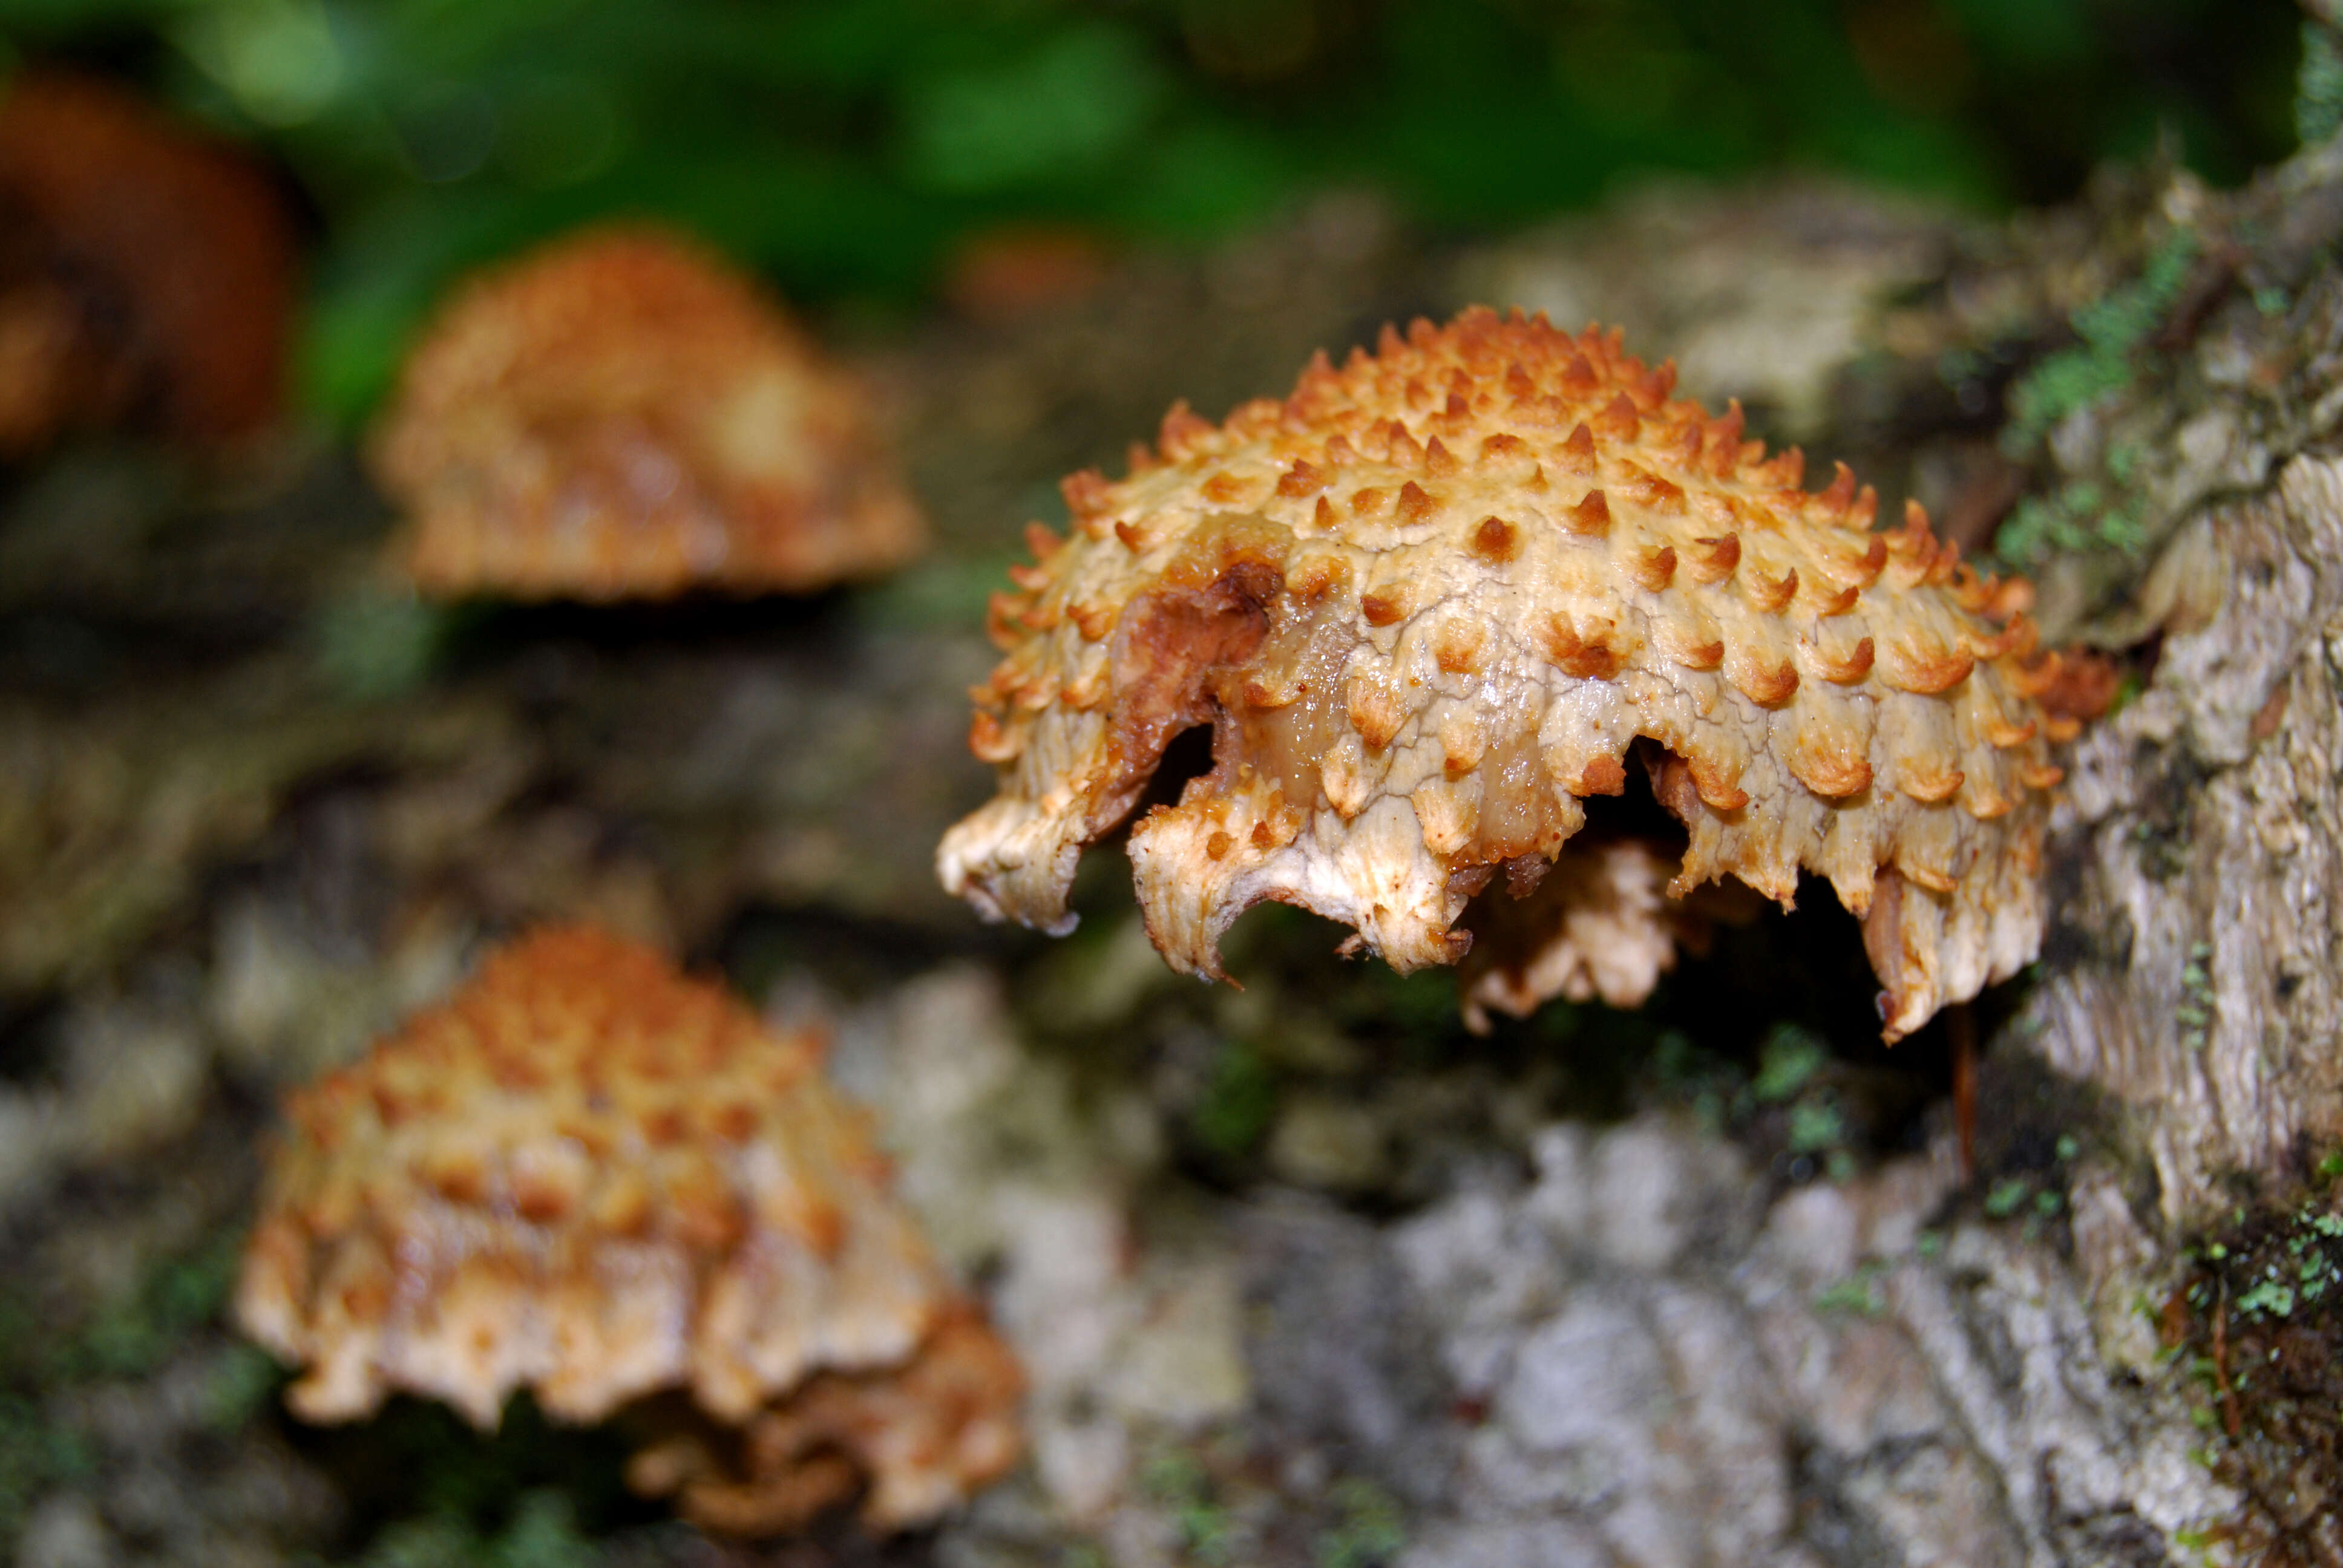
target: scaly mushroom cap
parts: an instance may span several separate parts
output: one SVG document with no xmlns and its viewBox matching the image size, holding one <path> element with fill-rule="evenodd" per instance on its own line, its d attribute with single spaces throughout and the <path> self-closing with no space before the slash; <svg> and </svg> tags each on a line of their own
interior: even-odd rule
<svg viewBox="0 0 2343 1568">
<path fill-rule="evenodd" d="M 236 1301 L 244 1329 L 285 1361 L 307 1367 L 287 1400 L 307 1420 L 365 1416 L 393 1389 L 433 1396 L 491 1427 L 511 1391 L 526 1384 L 557 1418 L 588 1422 L 650 1391 L 685 1385 L 701 1409 L 735 1425 L 816 1372 L 892 1368 L 907 1361 L 951 1305 L 950 1291 L 910 1216 L 894 1201 L 862 1120 L 826 1086 L 812 1040 L 774 1033 L 719 989 L 682 979 L 657 954 L 586 927 L 533 934 L 495 956 L 455 999 L 416 1018 L 361 1061 L 294 1094 Z"/>
<path fill-rule="evenodd" d="M 1035 556 L 991 613 L 1004 658 L 975 696 L 971 749 L 1000 769 L 998 797 L 948 832 L 938 855 L 942 881 L 983 911 L 1061 932 L 1077 854 L 1131 813 L 1173 735 L 1211 723 L 1215 767 L 1133 828 L 1129 843 L 1149 932 L 1176 969 L 1218 978 L 1217 939 L 1245 908 L 1275 898 L 1345 923 L 1398 970 L 1455 961 L 1472 941 L 1457 920 L 1500 866 L 1525 889 L 1584 821 L 1584 797 L 1622 792 L 1633 760 L 1690 833 L 1672 897 L 1727 874 L 1788 905 L 1802 868 L 1822 873 L 1865 924 L 1889 1040 L 2032 959 L 2044 919 L 2038 872 L 2056 741 L 2075 729 L 2032 700 L 2054 669 L 2036 663 L 2022 586 L 1977 578 L 1911 507 L 1899 531 L 1870 532 L 1876 498 L 1843 467 L 1821 493 L 1804 492 L 1795 448 L 1767 461 L 1734 406 L 1722 418 L 1670 397 L 1673 367 L 1648 369 L 1610 337 L 1473 309 L 1443 330 L 1423 322 L 1335 370 L 1321 356 L 1288 399 L 1251 402 L 1216 427 L 1178 406 L 1120 484 L 1086 471 L 1065 481 L 1072 537 L 1033 531 Z"/>
<path fill-rule="evenodd" d="M 265 176 L 235 151 L 194 136 L 132 95 L 94 80 L 34 74 L 0 86 L 0 457 L 26 456 L 70 431 L 136 422 L 196 448 L 231 445 L 264 430 L 279 414 L 296 276 L 295 246 L 285 206 Z"/>
<path fill-rule="evenodd" d="M 620 228 L 577 235 L 477 278 L 447 306 L 409 359 L 372 452 L 377 476 L 410 514 L 407 568 L 426 592 L 600 600 L 668 597 L 696 587 L 742 594 L 808 590 L 886 571 L 915 555 L 925 540 L 921 518 L 895 477 L 860 387 L 825 357 L 759 287 L 698 247 L 657 232 Z"/>
</svg>

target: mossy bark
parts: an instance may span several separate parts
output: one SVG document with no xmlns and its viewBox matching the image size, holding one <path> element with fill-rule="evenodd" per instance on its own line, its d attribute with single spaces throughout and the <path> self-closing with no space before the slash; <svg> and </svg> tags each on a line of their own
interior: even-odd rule
<svg viewBox="0 0 2343 1568">
<path fill-rule="evenodd" d="M 2268 1562 L 2343 1563 L 2333 1498 L 2343 1483 L 2332 1402 L 2295 1398 L 2300 1368 L 2333 1361 L 2343 1335 L 2323 1241 L 2300 1224 L 2328 1213 L 2329 1160 L 2343 1145 L 2343 470 L 2333 444 L 2343 408 L 2343 282 L 2334 247 L 2343 219 L 2343 148 L 2331 142 L 2234 198 L 2205 200 L 2182 220 L 2215 268 L 2186 313 L 2162 325 L 2150 370 L 2109 399 L 2067 415 L 2072 428 L 2120 429 L 2138 452 L 2139 509 L 2152 531 L 2133 548 L 2043 561 L 2044 608 L 2105 643 L 2129 646 L 2144 678 L 2137 698 L 2078 745 L 2057 871 L 2063 895 L 2037 985 L 2007 1041 L 2101 1091 L 2116 1113 L 2093 1224 L 2077 1227 L 2076 1265 L 2112 1352 L 2145 1378 L 2192 1367 L 2197 1406 L 2215 1415 L 2206 1453 L 2248 1499 L 2233 1544 Z M 2318 1245 L 2250 1249 L 2255 1278 L 2228 1264 L 2230 1250 L 2273 1231 Z M 2156 1343 L 2138 1332 L 2141 1302 L 2162 1302 Z"/>
</svg>

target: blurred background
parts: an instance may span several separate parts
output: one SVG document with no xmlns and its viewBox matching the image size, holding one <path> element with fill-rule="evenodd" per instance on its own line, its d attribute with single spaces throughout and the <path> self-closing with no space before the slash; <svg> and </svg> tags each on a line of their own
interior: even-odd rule
<svg viewBox="0 0 2343 1568">
<path fill-rule="evenodd" d="M 24 60 L 75 65 L 131 80 L 225 133 L 266 148 L 307 205 L 317 251 L 300 384 L 313 407 L 348 419 L 372 404 L 416 316 L 453 272 L 587 216 L 617 212 L 670 217 L 760 267 L 794 297 L 884 319 L 957 286 L 982 295 L 1001 236 L 1074 271 L 1103 247 L 1212 240 L 1328 186 L 1373 188 L 1435 230 L 1485 231 L 1582 206 L 1658 171 L 1727 176 L 1775 166 L 1841 172 L 1992 210 L 2069 197 L 2096 164 L 2167 143 L 2185 164 L 2225 185 L 2291 149 L 2301 15 L 2281 0 L 812 0 L 770 5 L 686 0 L 650 5 L 558 0 L 6 0 L 0 4 L 0 71 Z"/>
</svg>

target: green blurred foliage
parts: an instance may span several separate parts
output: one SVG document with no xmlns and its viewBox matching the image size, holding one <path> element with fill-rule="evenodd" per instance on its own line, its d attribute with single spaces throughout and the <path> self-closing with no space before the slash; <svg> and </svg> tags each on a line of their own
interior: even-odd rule
<svg viewBox="0 0 2343 1568">
<path fill-rule="evenodd" d="M 1407 1544 L 1404 1514 L 1397 1500 L 1372 1481 L 1351 1476 L 1337 1483 L 1331 1494 L 1340 1516 L 1339 1522 L 1318 1537 L 1312 1553 L 1320 1568 L 1378 1568 L 1397 1560 Z"/>
<path fill-rule="evenodd" d="M 144 1377 L 156 1372 L 184 1348 L 192 1336 L 216 1324 L 225 1310 L 240 1266 L 245 1234 L 239 1227 L 215 1234 L 191 1253 L 162 1261 L 136 1291 L 108 1303 L 74 1333 L 51 1344 L 44 1371 L 49 1379 L 63 1381 Z"/>
<path fill-rule="evenodd" d="M 599 1547 L 579 1531 L 569 1498 L 548 1488 L 522 1494 L 502 1531 L 486 1535 L 468 1522 L 443 1514 L 429 1514 L 398 1523 L 378 1534 L 359 1561 L 361 1568 L 588 1568 L 604 1559 Z"/>
<path fill-rule="evenodd" d="M 1254 1049 L 1238 1040 L 1222 1041 L 1215 1055 L 1201 1098 L 1190 1115 L 1192 1134 L 1206 1151 L 1223 1159 L 1237 1159 L 1253 1151 L 1274 1121 L 1279 1097 L 1278 1075 Z"/>
<path fill-rule="evenodd" d="M 96 65 L 139 79 L 199 116 L 272 148 L 313 204 L 322 239 L 307 378 L 317 402 L 347 416 L 370 402 L 419 312 L 456 270 L 592 216 L 653 215 L 696 228 L 802 296 L 897 308 L 920 297 L 966 235 L 1008 224 L 1073 223 L 1113 237 L 1207 237 L 1325 184 L 1372 184 L 1437 224 L 1505 225 L 1593 200 L 1622 179 L 1659 168 L 1721 175 L 1784 164 L 1833 168 L 1988 204 L 2060 197 L 2101 157 L 2139 150 L 2165 126 L 2207 175 L 2227 180 L 2289 148 L 2299 25 L 2287 0 L 0 0 L 0 55 Z"/>
<path fill-rule="evenodd" d="M 2296 133 L 2305 146 L 2327 141 L 2343 125 L 2343 52 L 2334 33 L 2319 24 L 2305 21 L 2302 32 L 2302 56 L 2295 109 Z"/>
</svg>

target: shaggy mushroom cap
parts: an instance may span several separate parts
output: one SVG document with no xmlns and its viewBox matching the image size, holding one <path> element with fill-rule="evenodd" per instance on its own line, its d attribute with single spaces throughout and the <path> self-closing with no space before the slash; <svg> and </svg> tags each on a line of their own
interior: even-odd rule
<svg viewBox="0 0 2343 1568">
<path fill-rule="evenodd" d="M 0 87 L 0 457 L 25 457 L 75 430 L 137 424 L 199 449 L 234 445 L 266 429 L 280 412 L 297 267 L 293 237 L 285 207 L 266 176 L 240 155 L 186 131 L 134 96 L 96 81 L 35 73 Z"/>
<path fill-rule="evenodd" d="M 556 1418 L 587 1423 L 649 1392 L 680 1386 L 710 1416 L 737 1426 L 815 1374 L 900 1368 L 955 1308 L 951 1291 L 909 1213 L 893 1200 L 863 1120 L 827 1087 L 811 1039 L 774 1033 L 720 989 L 682 979 L 658 954 L 585 927 L 530 935 L 500 952 L 449 1002 L 419 1015 L 362 1060 L 293 1095 L 235 1304 L 245 1331 L 284 1360 L 307 1367 L 287 1400 L 304 1419 L 335 1422 L 369 1414 L 393 1389 L 442 1399 L 485 1429 L 522 1385 Z"/>
<path fill-rule="evenodd" d="M 456 294 L 410 357 L 371 454 L 379 479 L 409 513 L 406 568 L 426 592 L 600 600 L 668 597 L 697 587 L 740 594 L 809 590 L 886 571 L 917 554 L 925 525 L 895 475 L 860 386 L 825 356 L 759 287 L 696 246 L 654 231 L 618 228 L 576 235 L 480 276 Z"/>
<path fill-rule="evenodd" d="M 1176 969 L 1219 979 L 1218 938 L 1247 907 L 1273 898 L 1354 927 L 1357 943 L 1403 970 L 1459 960 L 1473 940 L 1459 917 L 1502 868 L 1512 894 L 1527 893 L 1585 819 L 1585 798 L 1623 792 L 1633 766 L 1689 835 L 1669 897 L 1729 875 L 1788 906 L 1803 869 L 1821 874 L 1865 923 L 1890 1040 L 2032 959 L 2044 920 L 2039 869 L 2057 741 L 2076 728 L 2033 699 L 2055 675 L 2021 612 L 2025 587 L 1977 577 L 1911 507 L 1900 530 L 1872 532 L 1876 498 L 1843 467 L 1821 492 L 1805 492 L 1796 449 L 1767 460 L 1734 405 L 1721 418 L 1671 396 L 1673 367 L 1648 368 L 1609 337 L 1474 309 L 1443 329 L 1423 322 L 1335 369 L 1321 356 L 1287 399 L 1251 402 L 1216 427 L 1177 407 L 1119 484 L 1086 471 L 1065 481 L 1072 536 L 1031 533 L 1038 564 L 1016 568 L 990 618 L 1005 657 L 977 691 L 970 747 L 999 769 L 998 796 L 948 833 L 938 854 L 942 881 L 984 912 L 1061 932 L 1078 852 L 1131 814 L 1174 735 L 1210 724 L 1214 766 L 1132 827 L 1129 846 L 1150 934 Z"/>
</svg>

